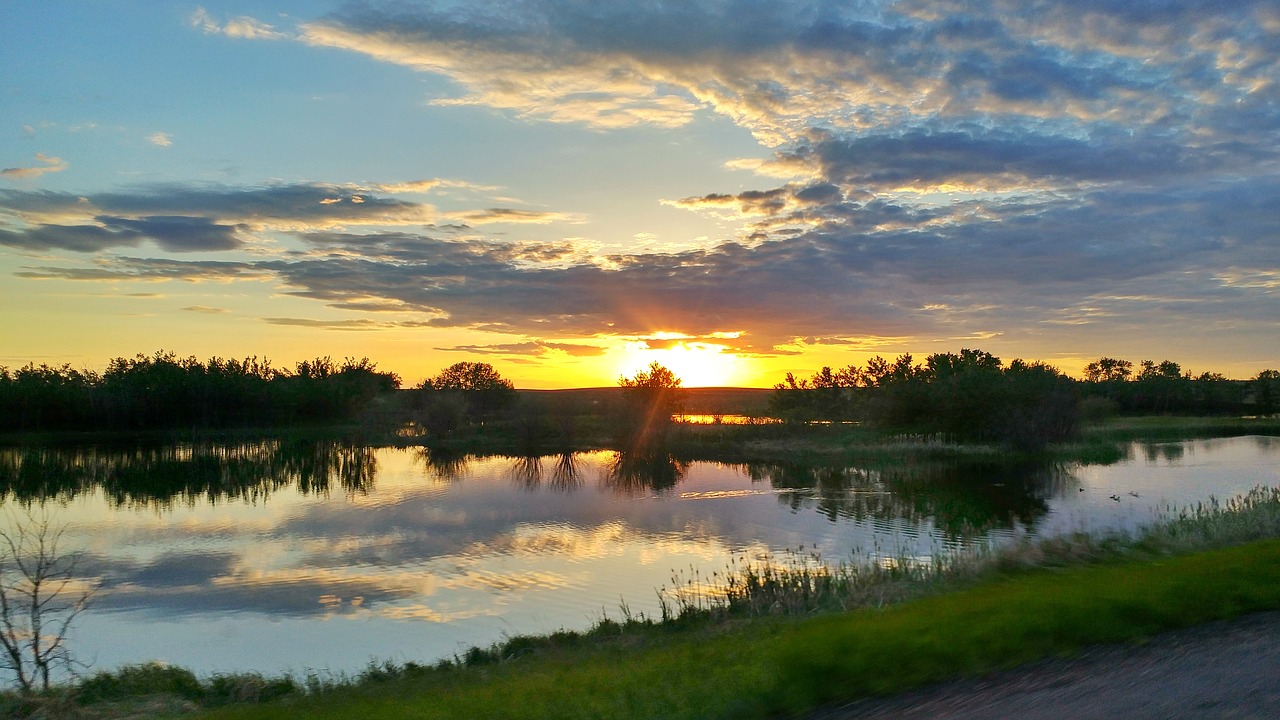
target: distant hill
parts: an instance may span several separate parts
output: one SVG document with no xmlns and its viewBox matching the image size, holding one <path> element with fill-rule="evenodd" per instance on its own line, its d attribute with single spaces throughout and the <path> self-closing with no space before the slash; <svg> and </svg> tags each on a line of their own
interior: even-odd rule
<svg viewBox="0 0 1280 720">
<path fill-rule="evenodd" d="M 772 390 L 763 388 L 744 388 L 709 387 L 705 388 L 686 388 L 684 407 L 686 414 L 717 414 L 760 415 L 766 412 Z M 578 402 L 593 404 L 604 404 L 621 397 L 622 387 L 600 387 L 556 390 L 518 390 L 520 394 L 562 397 Z"/>
</svg>

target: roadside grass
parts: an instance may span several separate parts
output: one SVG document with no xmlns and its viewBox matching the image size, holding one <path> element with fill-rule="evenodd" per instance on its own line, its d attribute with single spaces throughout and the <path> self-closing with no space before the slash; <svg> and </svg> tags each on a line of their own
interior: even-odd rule
<svg viewBox="0 0 1280 720">
<path fill-rule="evenodd" d="M 814 619 L 788 634 L 774 657 L 780 674 L 767 693 L 766 709 L 785 713 L 836 699 L 889 694 L 936 681 L 1011 667 L 1048 656 L 1070 654 L 1089 645 L 1133 640 L 1165 630 L 1280 607 L 1280 541 L 1270 540 L 1158 561 L 1117 563 L 1061 570 L 1042 569 L 957 593 L 926 599 L 882 611 Z"/>
<path fill-rule="evenodd" d="M 992 671 L 1050 656 L 1069 654 L 1089 645 L 1135 640 L 1160 631 L 1280 607 L 1280 541 L 1269 540 L 1183 556 L 1014 572 L 967 589 L 888 607 L 797 620 L 770 616 L 753 623 L 701 627 L 688 633 L 659 634 L 640 647 L 609 643 L 546 652 L 495 665 L 400 677 L 259 705 L 232 705 L 197 716 L 225 720 L 281 717 L 336 718 L 759 718 L 798 714 L 830 701 L 895 693 L 931 682 Z"/>
</svg>

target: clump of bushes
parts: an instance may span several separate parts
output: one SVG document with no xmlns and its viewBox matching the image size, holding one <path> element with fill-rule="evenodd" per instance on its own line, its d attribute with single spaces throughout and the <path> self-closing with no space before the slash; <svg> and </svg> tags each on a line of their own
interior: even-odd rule
<svg viewBox="0 0 1280 720">
<path fill-rule="evenodd" d="M 258 673 L 216 674 L 203 681 L 188 669 L 157 663 L 147 663 L 122 667 L 114 671 L 101 672 L 83 680 L 75 687 L 73 695 L 77 702 L 84 705 L 126 700 L 142 697 L 167 695 L 208 707 L 236 703 L 266 702 L 302 692 L 303 688 L 290 676 L 267 677 Z"/>
<path fill-rule="evenodd" d="M 776 385 L 771 411 L 791 421 L 856 420 L 894 431 L 941 436 L 952 440 L 1006 445 L 1020 451 L 1039 451 L 1050 443 L 1070 439 L 1077 429 L 1078 402 L 1073 381 L 1051 365 L 1017 359 L 1005 366 L 998 357 L 984 351 L 965 349 L 958 353 L 939 353 L 928 356 L 923 364 L 915 363 L 909 353 L 891 362 L 876 356 L 863 368 L 854 365 L 835 372 L 825 367 L 810 379 L 798 379 L 789 374 L 784 383 Z"/>
</svg>

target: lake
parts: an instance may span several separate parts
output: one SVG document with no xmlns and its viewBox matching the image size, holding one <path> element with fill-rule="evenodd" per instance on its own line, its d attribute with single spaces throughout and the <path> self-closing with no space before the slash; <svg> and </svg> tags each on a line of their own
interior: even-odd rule
<svg viewBox="0 0 1280 720">
<path fill-rule="evenodd" d="M 62 549 L 80 552 L 81 571 L 101 582 L 97 601 L 77 622 L 69 645 L 96 670 L 155 659 L 203 673 L 252 670 L 267 672 L 358 671 L 372 660 L 430 662 L 513 635 L 587 628 L 605 616 L 657 613 L 659 589 L 724 570 L 734 558 L 818 552 L 826 562 L 932 558 L 977 543 L 1004 543 L 1021 536 L 1138 528 L 1168 509 L 1243 493 L 1258 485 L 1280 485 L 1280 438 L 1248 437 L 1165 444 L 1132 444 L 1124 461 L 1109 465 L 1009 465 L 969 462 L 905 463 L 860 467 L 684 462 L 597 452 L 535 458 L 438 456 L 422 449 L 380 448 L 309 442 L 143 447 L 0 448 L 0 522 L 10 528 L 32 506 L 66 527 Z"/>
</svg>

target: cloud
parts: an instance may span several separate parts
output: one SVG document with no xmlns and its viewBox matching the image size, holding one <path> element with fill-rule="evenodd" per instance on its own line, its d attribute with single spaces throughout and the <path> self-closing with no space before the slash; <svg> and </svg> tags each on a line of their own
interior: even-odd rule
<svg viewBox="0 0 1280 720">
<path fill-rule="evenodd" d="M 562 0 L 525 0 L 514 3 L 419 4 L 361 3 L 299 28 L 298 39 L 311 45 L 344 49 L 453 79 L 465 90 L 460 97 L 436 99 L 436 105 L 479 105 L 510 110 L 525 118 L 612 128 L 643 124 L 674 127 L 689 123 L 704 107 L 730 118 L 773 146 L 792 141 L 814 126 L 850 132 L 879 127 L 985 118 L 1081 127 L 1094 123 L 1125 127 L 1194 125 L 1211 119 L 1198 107 L 1207 100 L 1228 109 L 1274 83 L 1276 62 L 1271 31 L 1253 29 L 1274 27 L 1274 7 L 1265 2 L 1244 2 L 1206 12 L 1175 2 L 1134 11 L 1126 2 L 1094 2 L 1068 9 L 1047 3 L 973 2 L 836 3 L 697 0 L 676 5 L 567 3 Z"/>
<path fill-rule="evenodd" d="M 26 267 L 14 273 L 17 277 L 41 280 L 59 279 L 63 280 L 117 282 L 122 281 L 157 281 L 212 282 L 253 281 L 267 280 L 276 277 L 274 272 L 249 263 L 208 261 L 189 261 L 149 258 L 115 257 L 101 260 L 91 267 L 70 267 L 42 266 Z"/>
<path fill-rule="evenodd" d="M 146 139 L 153 144 L 160 147 L 170 147 L 172 144 L 172 136 L 168 133 L 158 131 L 148 135 Z"/>
<path fill-rule="evenodd" d="M 270 317 L 262 320 L 273 325 L 325 329 L 363 331 L 383 329 L 391 325 L 380 323 L 366 319 L 356 319 L 331 321 L 294 318 Z"/>
<path fill-rule="evenodd" d="M 374 187 L 389 187 L 395 192 L 419 192 L 440 187 L 477 188 L 467 183 L 447 179 L 381 186 L 341 185 L 322 183 L 297 183 L 251 187 L 160 185 L 131 190 L 80 195 L 56 192 L 0 190 L 0 217 L 13 216 L 23 227 L 0 231 L 0 244 L 31 249 L 66 249 L 81 252 L 93 252 L 120 246 L 136 247 L 142 240 L 152 240 L 168 251 L 213 251 L 237 249 L 256 232 L 303 232 L 356 227 L 433 226 L 437 219 L 450 219 L 468 224 L 539 224 L 583 222 L 580 216 L 562 212 L 501 207 L 440 213 L 433 205 L 378 195 Z"/>
<path fill-rule="evenodd" d="M 1153 329 L 1207 321 L 1207 312 L 1257 325 L 1280 315 L 1273 274 L 1280 265 L 1280 217 L 1275 215 L 1280 179 L 1246 178 L 1205 183 L 1194 177 L 1180 184 L 1168 179 L 1154 186 L 1094 187 L 1071 193 L 1013 194 L 928 209 L 882 202 L 873 194 L 851 199 L 823 184 L 793 185 L 776 194 L 725 197 L 728 204 L 785 197 L 781 213 L 809 212 L 810 226 L 753 240 L 679 252 L 591 255 L 568 243 L 521 243 L 398 232 L 314 232 L 295 234 L 296 241 L 314 250 L 249 262 L 221 263 L 104 258 L 89 268 L 24 268 L 21 277 L 99 280 L 275 280 L 287 293 L 346 310 L 407 312 L 419 316 L 404 321 L 268 319 L 273 323 L 341 329 L 468 327 L 527 339 L 488 346 L 458 346 L 468 351 L 533 356 L 553 350 L 581 352 L 576 338 L 671 338 L 712 343 L 750 354 L 791 353 L 806 344 L 859 338 L 960 337 L 1022 337 L 1070 322 L 1105 323 L 1107 328 Z M 1177 300 L 1114 300 L 1117 288 L 1125 289 Z M 94 231 L 85 231 L 85 243 L 101 242 Z"/>
<path fill-rule="evenodd" d="M 191 312 L 202 314 L 229 314 L 231 311 L 227 309 L 200 305 L 194 305 L 181 308 L 182 311 Z"/>
<path fill-rule="evenodd" d="M 499 190 L 497 186 L 478 184 L 459 180 L 439 178 L 428 179 L 396 183 L 375 183 L 368 185 L 372 190 L 390 194 L 415 193 L 429 193 L 442 189 L 446 190 L 457 189 L 479 192 L 493 192 Z"/>
<path fill-rule="evenodd" d="M 38 166 L 14 168 L 5 168 L 0 171 L 0 176 L 22 179 L 35 178 L 47 173 L 61 172 L 69 167 L 68 163 L 58 157 L 48 156 L 42 153 L 36 153 L 36 160 L 43 164 Z"/>
<path fill-rule="evenodd" d="M 241 226 L 219 225 L 206 218 L 178 216 L 150 216 L 133 219 L 104 216 L 97 216 L 95 225 L 35 225 L 20 231 L 0 231 L 0 244 L 30 250 L 60 249 L 86 253 L 97 252 L 115 247 L 137 247 L 143 240 L 151 240 L 163 249 L 172 252 L 192 252 L 233 250 L 243 245 L 239 235 L 245 229 Z"/>
<path fill-rule="evenodd" d="M 1280 196 L 1280 15 L 1273 2 L 1083 0 L 1070 4 L 997 0 L 914 0 L 850 3 L 695 0 L 683 3 L 579 3 L 560 0 L 404 4 L 363 2 L 284 32 L 247 17 L 221 24 L 200 9 L 192 23 L 209 33 L 338 48 L 453 80 L 458 94 L 431 103 L 496 108 L 528 121 L 574 123 L 598 130 L 646 125 L 672 130 L 717 113 L 756 135 L 769 156 L 732 163 L 755 172 L 762 187 L 704 188 L 666 204 L 733 220 L 738 234 L 705 249 L 596 256 L 579 243 L 502 243 L 472 231 L 429 227 L 438 222 L 567 224 L 580 217 L 493 199 L 486 208 L 438 210 L 407 195 L 494 189 L 439 179 L 359 184 L 295 183 L 253 188 L 175 186 L 88 195 L 0 191 L 1 242 L 14 247 L 90 252 L 154 242 L 171 251 L 228 248 L 255 232 L 273 232 L 298 249 L 240 265 L 163 264 L 108 257 L 90 267 L 26 267 L 24 277 L 176 279 L 274 279 L 289 293 L 348 311 L 414 313 L 423 318 L 400 322 L 290 321 L 332 327 L 460 327 L 508 333 L 513 342 L 458 348 L 528 357 L 555 350 L 542 339 L 588 347 L 591 338 L 642 338 L 664 331 L 694 339 L 742 331 L 724 343 L 743 353 L 784 353 L 815 344 L 918 337 L 1019 339 L 1085 323 L 1118 334 L 1188 326 L 1212 315 L 1260 338 L 1275 328 Z"/>
<path fill-rule="evenodd" d="M 190 24 L 200 29 L 206 34 L 219 34 L 234 38 L 257 40 L 276 40 L 288 38 L 289 35 L 275 30 L 272 26 L 247 16 L 243 16 L 232 19 L 224 23 L 217 22 L 212 17 L 203 7 L 197 7 L 190 19 Z"/>
<path fill-rule="evenodd" d="M 217 222 L 277 230 L 324 228 L 346 225 L 396 225 L 428 223 L 437 215 L 433 206 L 376 196 L 359 186 L 318 183 L 296 183 L 261 186 L 232 187 L 216 185 L 159 185 L 132 190 L 79 195 L 51 192 L 0 191 L 0 212 L 15 215 L 29 222 L 60 222 L 90 219 L 97 216 L 136 218 L 155 216 L 165 217 L 188 216 Z"/>
<path fill-rule="evenodd" d="M 448 347 L 438 347 L 437 350 L 483 355 L 546 357 L 558 353 L 563 353 L 573 357 L 597 357 L 607 353 L 607 348 L 595 345 L 542 341 L 544 340 L 532 340 L 527 342 L 484 345 L 464 345 Z"/>
<path fill-rule="evenodd" d="M 478 225 L 498 223 L 546 224 L 558 222 L 569 223 L 580 223 L 584 220 L 579 216 L 571 214 L 558 212 L 534 211 L 506 208 L 489 208 L 489 209 L 451 213 L 446 214 L 449 219 L 465 223 L 469 225 Z"/>
</svg>

